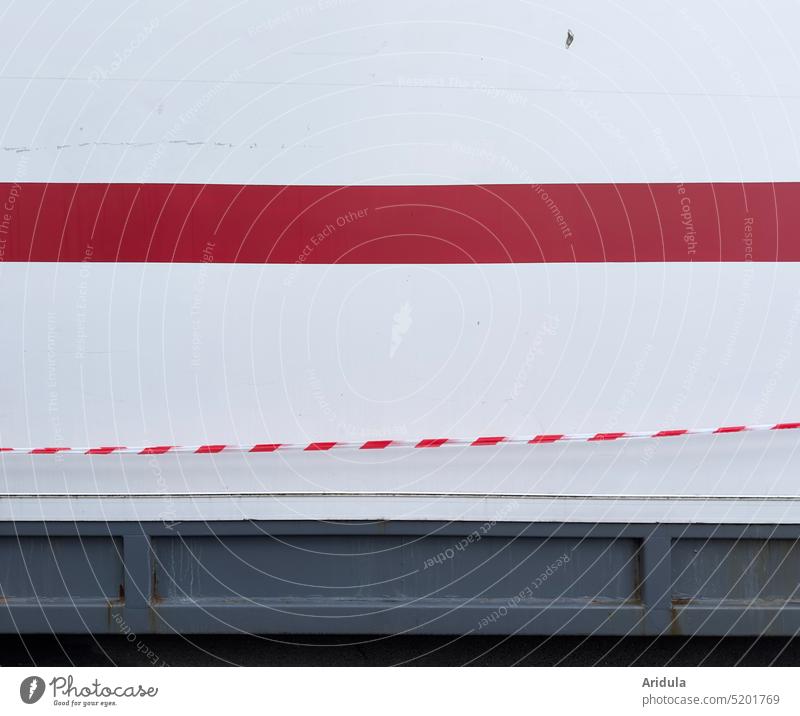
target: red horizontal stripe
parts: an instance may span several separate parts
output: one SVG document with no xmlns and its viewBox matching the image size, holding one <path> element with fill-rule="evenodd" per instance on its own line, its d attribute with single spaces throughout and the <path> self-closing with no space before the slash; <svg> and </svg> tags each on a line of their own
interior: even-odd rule
<svg viewBox="0 0 800 716">
<path fill-rule="evenodd" d="M 800 261 L 800 183 L 785 183 L 587 184 L 452 186 L 356 186 L 352 187 L 46 183 L 0 184 L 0 195 L 16 197 L 12 208 L 0 214 L 0 261 L 204 262 L 231 263 L 442 263 L 577 262 Z"/>
<path fill-rule="evenodd" d="M 328 450 L 334 447 L 338 443 L 334 442 L 315 442 L 310 444 L 304 449 L 307 451 L 323 451 Z"/>
<path fill-rule="evenodd" d="M 227 445 L 205 445 L 199 447 L 195 452 L 199 454 L 214 454 L 222 452 Z"/>
<path fill-rule="evenodd" d="M 800 422 L 796 422 L 794 423 L 779 423 L 773 426 L 772 430 L 791 429 L 800 429 Z"/>
<path fill-rule="evenodd" d="M 45 447 L 43 448 L 38 448 L 30 450 L 30 454 L 56 454 L 56 453 L 69 451 L 72 449 L 68 447 Z"/>
<path fill-rule="evenodd" d="M 424 439 L 417 443 L 415 447 L 418 448 L 432 448 L 439 447 L 447 443 L 448 439 L 446 438 L 438 438 L 434 439 Z"/>
<path fill-rule="evenodd" d="M 383 449 L 388 447 L 392 444 L 393 440 L 372 440 L 366 442 L 362 445 L 360 449 Z"/>
<path fill-rule="evenodd" d="M 86 451 L 86 455 L 105 455 L 110 454 L 118 450 L 125 449 L 121 446 L 108 446 L 102 447 L 92 448 Z"/>
<path fill-rule="evenodd" d="M 281 443 L 274 443 L 272 444 L 257 444 L 253 446 L 250 450 L 250 452 L 273 452 L 277 450 L 281 447 Z"/>
<path fill-rule="evenodd" d="M 506 437 L 479 437 L 470 444 L 473 446 L 482 446 L 486 445 L 491 446 L 496 445 L 504 441 Z"/>
<path fill-rule="evenodd" d="M 529 441 L 530 444 L 546 443 L 550 443 L 555 442 L 560 440 L 565 436 L 562 434 L 542 434 L 536 436 Z"/>
<path fill-rule="evenodd" d="M 744 431 L 746 430 L 746 426 L 727 426 L 718 428 L 713 432 L 718 433 L 734 433 Z"/>
<path fill-rule="evenodd" d="M 598 433 L 588 439 L 590 441 L 600 441 L 615 440 L 624 436 L 626 434 L 623 432 L 612 432 L 610 433 Z"/>
<path fill-rule="evenodd" d="M 672 430 L 663 430 L 655 433 L 653 437 L 658 437 L 681 436 L 687 434 L 688 430 L 684 429 L 674 429 Z"/>
<path fill-rule="evenodd" d="M 139 454 L 144 455 L 148 455 L 163 454 L 168 452 L 175 446 L 153 446 L 151 447 L 147 447 L 141 450 Z"/>
</svg>

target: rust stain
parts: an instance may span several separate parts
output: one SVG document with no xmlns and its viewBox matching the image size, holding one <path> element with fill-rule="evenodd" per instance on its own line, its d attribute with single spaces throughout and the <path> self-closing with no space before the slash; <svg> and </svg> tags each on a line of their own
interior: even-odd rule
<svg viewBox="0 0 800 716">
<path fill-rule="evenodd" d="M 680 622 L 681 610 L 681 606 L 690 604 L 692 600 L 687 598 L 673 598 L 671 609 L 671 619 L 669 627 L 670 634 L 674 636 L 684 636 Z"/>
<path fill-rule="evenodd" d="M 157 565 L 154 559 L 151 574 L 151 585 L 150 604 L 157 605 L 164 601 L 163 597 L 159 596 L 158 586 Z"/>
<path fill-rule="evenodd" d="M 159 616 L 157 612 L 152 605 L 148 605 L 147 614 L 148 612 L 148 617 L 149 629 L 150 633 L 157 633 L 158 631 Z"/>
<path fill-rule="evenodd" d="M 676 609 L 672 609 L 672 616 L 669 627 L 669 631 L 672 636 L 681 636 L 682 634 L 679 622 L 679 615 Z"/>
<path fill-rule="evenodd" d="M 642 543 L 636 554 L 636 557 L 633 561 L 633 574 L 634 590 L 627 601 L 630 603 L 636 603 L 641 604 L 643 601 L 643 567 L 642 562 L 644 555 L 644 547 Z"/>
<path fill-rule="evenodd" d="M 159 630 L 161 619 L 156 607 L 163 602 L 164 598 L 159 595 L 159 589 L 157 569 L 157 562 L 154 558 L 152 562 L 150 592 L 147 609 L 149 626 L 150 633 L 159 633 L 160 629 Z"/>
</svg>

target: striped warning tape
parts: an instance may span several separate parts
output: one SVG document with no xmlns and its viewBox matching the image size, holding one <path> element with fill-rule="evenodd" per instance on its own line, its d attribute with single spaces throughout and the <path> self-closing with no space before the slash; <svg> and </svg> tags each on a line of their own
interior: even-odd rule
<svg viewBox="0 0 800 716">
<path fill-rule="evenodd" d="M 176 445 L 69 447 L 9 448 L 0 447 L 0 452 L 21 454 L 46 455 L 65 453 L 92 455 L 124 454 L 157 455 L 172 453 L 216 454 L 225 452 L 270 453 L 280 451 L 326 451 L 343 449 L 368 450 L 379 450 L 391 448 L 403 448 L 422 449 L 450 446 L 492 446 L 512 444 L 538 445 L 562 442 L 595 442 L 650 438 L 660 438 L 686 436 L 800 429 L 800 422 L 725 426 L 712 428 L 674 429 L 654 431 L 557 434 L 543 434 L 521 437 L 497 436 L 485 436 L 469 438 L 428 438 L 417 440 L 400 440 L 384 439 L 361 441 L 333 441 L 327 442 L 238 444 Z"/>
</svg>

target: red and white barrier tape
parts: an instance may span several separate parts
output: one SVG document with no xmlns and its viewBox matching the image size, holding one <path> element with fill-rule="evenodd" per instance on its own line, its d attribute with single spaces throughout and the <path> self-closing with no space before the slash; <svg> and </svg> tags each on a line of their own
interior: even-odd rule
<svg viewBox="0 0 800 716">
<path fill-rule="evenodd" d="M 240 445 L 216 444 L 190 446 L 168 445 L 130 447 L 122 446 L 13 448 L 0 448 L 0 452 L 5 453 L 40 455 L 66 453 L 90 455 L 126 454 L 155 455 L 174 453 L 216 454 L 226 452 L 269 453 L 279 451 L 327 451 L 336 449 L 379 450 L 390 448 L 405 448 L 420 449 L 450 446 L 493 446 L 511 444 L 537 445 L 564 442 L 594 442 L 649 438 L 660 438 L 684 436 L 800 429 L 800 422 L 754 425 L 744 425 L 709 428 L 680 429 L 634 432 L 612 432 L 581 434 L 541 434 L 530 437 L 514 437 L 500 436 L 469 438 L 430 438 L 418 440 L 395 440 L 385 439 L 362 441 L 315 442 L 305 443 L 271 443 Z"/>
</svg>

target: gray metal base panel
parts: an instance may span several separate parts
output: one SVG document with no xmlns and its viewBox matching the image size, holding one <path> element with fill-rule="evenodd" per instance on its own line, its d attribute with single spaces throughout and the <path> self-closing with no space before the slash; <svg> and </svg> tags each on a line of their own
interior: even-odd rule
<svg viewBox="0 0 800 716">
<path fill-rule="evenodd" d="M 0 631 L 7 633 L 193 634 L 200 633 L 575 635 L 793 635 L 800 631 L 800 525 L 754 525 L 425 522 L 330 522 L 282 521 L 156 522 L 0 522 Z"/>
</svg>

